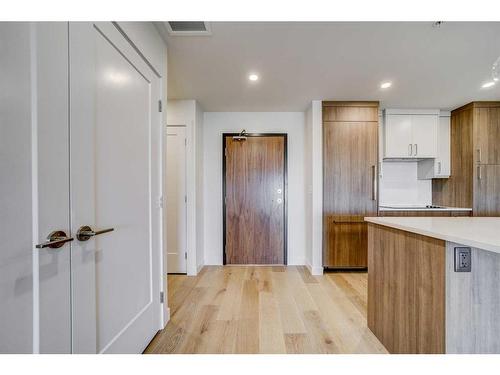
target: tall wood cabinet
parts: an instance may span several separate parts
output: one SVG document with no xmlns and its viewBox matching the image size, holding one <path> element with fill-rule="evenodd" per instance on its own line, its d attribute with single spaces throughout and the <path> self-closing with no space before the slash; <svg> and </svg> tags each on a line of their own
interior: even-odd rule
<svg viewBox="0 0 500 375">
<path fill-rule="evenodd" d="M 433 180 L 433 204 L 461 207 L 472 207 L 474 216 L 500 216 L 500 102 L 472 102 L 451 112 L 451 175 L 449 179 Z"/>
<path fill-rule="evenodd" d="M 377 216 L 377 190 L 378 174 L 377 170 L 378 152 L 378 114 L 379 106 L 378 102 L 323 102 L 323 266 L 330 268 L 367 268 L 367 225 L 364 221 L 364 216 Z"/>
</svg>

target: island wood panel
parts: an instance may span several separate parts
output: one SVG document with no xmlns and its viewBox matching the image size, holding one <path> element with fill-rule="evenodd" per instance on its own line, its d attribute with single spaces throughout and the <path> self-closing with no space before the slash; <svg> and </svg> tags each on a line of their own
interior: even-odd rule
<svg viewBox="0 0 500 375">
<path fill-rule="evenodd" d="M 225 136 L 226 157 L 225 166 L 225 191 L 226 195 L 225 214 L 225 252 L 227 264 L 285 264 L 285 216 L 285 136 L 281 135 L 264 136 L 248 136 L 245 141 L 233 140 L 232 136 Z"/>
<path fill-rule="evenodd" d="M 396 217 L 400 216 L 405 217 L 448 217 L 467 216 L 471 216 L 472 211 L 380 211 L 378 216 L 391 217 Z"/>
<path fill-rule="evenodd" d="M 408 232 L 373 224 L 368 224 L 368 326 L 375 335 L 391 353 L 445 353 L 445 242 L 440 240 Z"/>
<path fill-rule="evenodd" d="M 323 224 L 323 266 L 334 268 L 365 268 L 367 264 L 366 224 L 362 221 L 364 216 L 377 216 L 377 196 L 376 192 L 377 176 L 378 102 L 323 102 L 323 109 Z"/>
<path fill-rule="evenodd" d="M 498 316 L 500 305 L 500 254 L 476 248 L 471 248 L 471 272 L 454 272 L 454 248 L 464 246 L 459 244 L 448 242 L 446 252 L 446 288 L 447 292 L 446 299 L 446 353 L 475 354 L 500 353 L 500 320 Z"/>
</svg>

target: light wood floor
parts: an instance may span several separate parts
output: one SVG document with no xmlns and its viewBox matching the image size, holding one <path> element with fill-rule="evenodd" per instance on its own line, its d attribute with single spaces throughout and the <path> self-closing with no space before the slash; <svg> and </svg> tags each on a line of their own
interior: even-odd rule
<svg viewBox="0 0 500 375">
<path fill-rule="evenodd" d="M 168 300 L 171 311 L 171 319 L 166 328 L 158 334 L 146 349 L 145 353 L 386 353 L 385 349 L 367 327 L 366 319 L 367 287 L 367 273 L 328 273 L 322 276 L 311 276 L 306 267 L 273 267 L 207 266 L 195 277 L 173 275 L 168 277 Z"/>
</svg>

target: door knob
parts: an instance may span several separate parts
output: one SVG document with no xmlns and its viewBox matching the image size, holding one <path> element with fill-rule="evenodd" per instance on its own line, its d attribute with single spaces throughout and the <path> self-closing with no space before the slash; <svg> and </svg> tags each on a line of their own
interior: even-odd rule
<svg viewBox="0 0 500 375">
<path fill-rule="evenodd" d="M 47 237 L 48 241 L 36 245 L 34 246 L 38 249 L 47 248 L 51 248 L 53 249 L 62 247 L 65 243 L 70 242 L 74 240 L 75 239 L 71 237 L 67 237 L 66 233 L 63 231 L 53 231 Z"/>
<path fill-rule="evenodd" d="M 76 236 L 79 241 L 86 241 L 90 239 L 91 237 L 109 232 L 114 231 L 114 228 L 109 228 L 97 231 L 93 231 L 90 226 L 81 226 L 78 230 Z"/>
</svg>

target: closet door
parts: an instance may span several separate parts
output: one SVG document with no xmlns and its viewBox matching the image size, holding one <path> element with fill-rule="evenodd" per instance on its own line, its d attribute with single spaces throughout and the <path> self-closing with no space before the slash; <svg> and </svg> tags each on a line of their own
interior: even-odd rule
<svg viewBox="0 0 500 375">
<path fill-rule="evenodd" d="M 71 185 L 72 230 L 76 237 L 72 255 L 73 341 L 74 352 L 123 353 L 141 353 L 161 326 L 160 282 L 161 254 L 161 209 L 159 203 L 161 188 L 160 144 L 162 135 L 158 102 L 161 96 L 160 80 L 113 23 L 75 23 L 70 25 Z"/>
<path fill-rule="evenodd" d="M 0 23 L 0 80 L 2 87 L 0 94 L 0 174 L 2 179 L 0 189 L 0 353 L 69 353 L 71 349 L 70 296 L 70 241 L 63 241 L 61 237 L 71 237 L 69 221 L 68 71 L 68 23 Z M 52 237 L 52 244 L 48 244 L 47 235 L 56 231 L 61 232 Z"/>
</svg>

